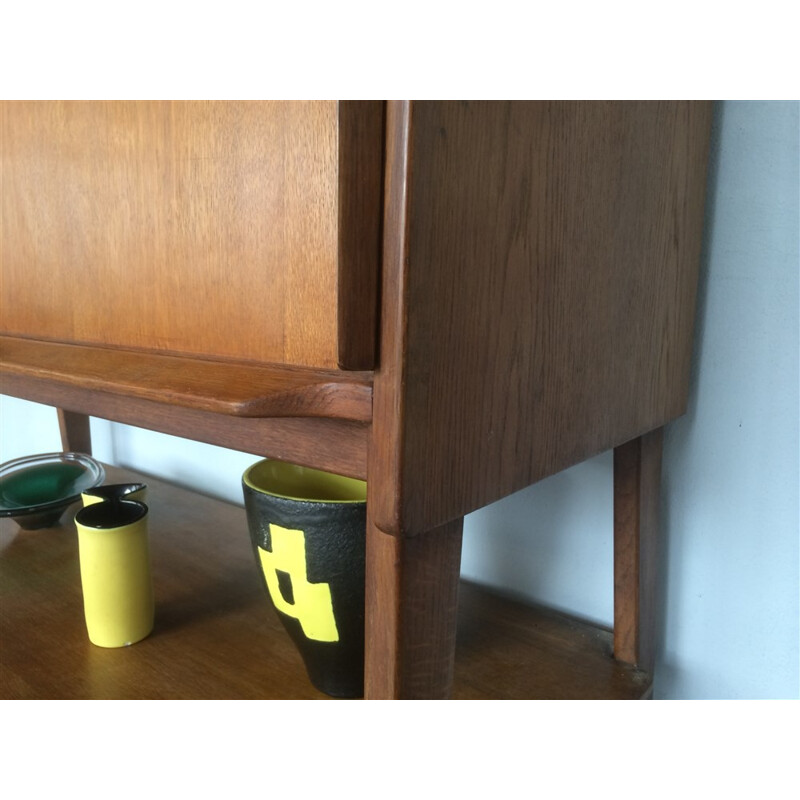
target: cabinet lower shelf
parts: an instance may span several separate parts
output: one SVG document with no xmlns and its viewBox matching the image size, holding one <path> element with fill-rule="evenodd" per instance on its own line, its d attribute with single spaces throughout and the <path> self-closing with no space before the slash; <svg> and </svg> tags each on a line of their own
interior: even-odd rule
<svg viewBox="0 0 800 800">
<path fill-rule="evenodd" d="M 149 638 L 127 649 L 107 650 L 90 645 L 84 629 L 76 534 L 72 520 L 78 504 L 69 509 L 58 528 L 24 532 L 10 519 L 0 520 L 0 698 L 5 699 L 189 699 L 298 699 L 325 698 L 308 682 L 300 657 L 266 601 L 252 557 L 243 509 L 145 476 L 149 489 L 151 551 L 157 605 L 155 630 Z M 616 663 L 611 656 L 611 632 L 550 611 L 529 607 L 497 596 L 473 584 L 461 582 L 454 695 L 455 699 L 633 699 L 648 696 L 651 681 L 647 674 Z M 108 466 L 107 482 L 132 481 L 143 476 Z"/>
</svg>

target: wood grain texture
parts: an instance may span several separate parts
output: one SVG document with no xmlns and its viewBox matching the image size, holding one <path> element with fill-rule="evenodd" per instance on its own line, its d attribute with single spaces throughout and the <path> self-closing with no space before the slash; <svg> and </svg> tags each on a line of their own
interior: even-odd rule
<svg viewBox="0 0 800 800">
<path fill-rule="evenodd" d="M 339 360 L 338 287 L 340 267 L 346 273 L 350 265 L 363 277 L 378 233 L 379 211 L 368 214 L 370 199 L 381 188 L 373 166 L 363 174 L 352 169 L 360 154 L 351 152 L 368 140 L 370 153 L 380 146 L 380 130 L 348 131 L 345 141 L 339 140 L 336 102 L 136 102 L 5 102 L 0 105 L 0 254 L 2 331 L 39 338 L 333 368 Z M 365 315 L 362 326 L 349 315 L 352 341 L 365 341 L 375 322 Z M 360 196 L 340 201 L 340 159 L 346 167 L 342 187 L 349 191 L 363 178 Z M 359 301 L 367 312 L 366 296 L 368 285 Z"/>
<path fill-rule="evenodd" d="M 72 345 L 0 336 L 0 375 L 16 375 L 50 381 L 55 385 L 77 386 L 123 396 L 156 401 L 172 405 L 243 417 L 298 417 L 313 416 L 367 421 L 371 419 L 371 374 L 271 365 L 201 359 L 107 348 Z"/>
<path fill-rule="evenodd" d="M 339 365 L 343 369 L 369 370 L 375 367 L 378 344 L 378 309 L 382 234 L 385 102 L 380 101 L 339 101 L 339 230 L 338 251 L 340 268 L 338 274 Z"/>
<path fill-rule="evenodd" d="M 57 414 L 63 451 L 83 453 L 90 455 L 92 454 L 90 419 L 86 414 L 72 412 L 59 408 Z"/>
<path fill-rule="evenodd" d="M 2 331 L 27 337 L 6 360 L 2 391 L 62 408 L 368 479 L 367 676 L 369 697 L 447 696 L 452 680 L 461 515 L 603 450 L 620 446 L 682 413 L 686 401 L 710 114 L 706 103 L 389 103 L 386 112 L 386 153 L 381 276 L 380 337 L 372 413 L 366 411 L 367 376 L 339 377 L 336 365 L 367 364 L 375 295 L 365 280 L 375 238 L 376 114 L 330 103 L 101 103 L 3 104 L 0 108 L 0 256 Z M 460 683 L 456 668 L 454 696 L 642 696 L 650 677 L 610 658 L 610 634 L 492 600 L 477 602 L 478 629 L 468 626 L 457 647 L 472 665 Z M 619 658 L 643 664 L 651 547 L 642 536 L 616 547 L 622 584 L 620 636 L 636 642 L 617 646 Z M 10 668 L 2 661 L 3 692 L 22 697 L 57 685 L 46 648 L 68 622 L 46 606 L 41 646 L 20 644 Z M 114 692 L 157 674 L 144 664 L 120 684 L 104 684 L 114 662 L 85 671 L 88 656 L 78 631 L 65 645 L 73 652 L 70 673 L 90 676 L 75 697 Z M 42 585 L 29 539 L 4 538 L 15 590 Z M 48 599 L 35 593 L 27 606 L 15 605 L 11 633 L 16 636 Z M 241 657 L 254 658 L 248 646 L 214 628 L 210 635 Z M 181 652 L 208 660 L 216 644 L 185 640 Z M 237 604 L 235 587 L 225 587 L 204 609 Z M 191 528 L 177 525 L 176 553 L 197 544 Z M 635 490 L 640 515 L 649 502 L 639 490 L 654 481 L 645 468 Z M 647 526 L 642 518 L 619 526 L 628 535 Z M 212 568 L 224 572 L 225 557 L 210 548 Z M 168 697 L 176 688 L 168 681 L 147 690 Z M 256 679 L 250 675 L 236 691 L 250 697 Z M 362 162 L 352 149 L 358 141 L 371 144 Z M 84 360 L 66 365 L 61 356 L 83 352 Z M 286 692 L 282 676 L 263 691 Z"/>
<path fill-rule="evenodd" d="M 326 699 L 308 681 L 300 657 L 267 601 L 255 566 L 243 508 L 200 496 L 139 473 L 107 467 L 108 483 L 142 480 L 148 484 L 150 544 L 156 603 L 155 629 L 149 638 L 128 648 L 104 649 L 89 644 L 84 625 L 76 533 L 72 520 L 77 504 L 66 514 L 61 527 L 23 532 L 10 518 L 0 519 L 0 699 L 144 698 L 249 699 Z M 648 675 L 615 663 L 610 656 L 610 632 L 540 609 L 525 606 L 464 582 L 459 588 L 458 639 L 453 696 L 460 699 L 489 698 L 579 699 L 640 697 L 648 690 Z"/>
<path fill-rule="evenodd" d="M 685 411 L 703 211 L 711 104 L 674 102 L 557 103 L 416 102 L 390 106 L 387 118 L 387 208 L 385 220 L 384 303 L 395 307 L 382 326 L 395 338 L 382 342 L 381 364 L 375 383 L 374 418 L 376 448 L 392 455 L 381 462 L 381 484 L 388 487 L 374 513 L 381 529 L 413 536 L 663 424 Z"/>
<path fill-rule="evenodd" d="M 614 655 L 619 660 L 652 672 L 655 661 L 656 632 L 655 605 L 658 570 L 658 531 L 663 429 L 658 429 L 614 449 Z"/>
<path fill-rule="evenodd" d="M 459 578 L 463 520 L 458 519 L 425 536 L 411 538 L 394 537 L 381 531 L 368 521 L 367 538 L 366 620 L 365 695 L 368 699 L 448 699 L 452 691 L 456 634 Z"/>
<path fill-rule="evenodd" d="M 612 635 L 610 631 L 544 608 L 521 604 L 463 580 L 459 590 L 459 609 L 453 699 L 611 700 L 633 700 L 649 698 L 652 690 L 652 676 L 646 672 L 615 661 L 612 654 Z"/>
<path fill-rule="evenodd" d="M 171 405 L 113 394 L 15 375 L 4 375 L 2 381 L 3 393 L 80 413 L 237 450 L 263 457 L 270 457 L 362 479 L 367 479 L 367 453 L 368 425 L 345 420 L 313 418 L 242 418 L 189 408 L 179 409 Z"/>
</svg>

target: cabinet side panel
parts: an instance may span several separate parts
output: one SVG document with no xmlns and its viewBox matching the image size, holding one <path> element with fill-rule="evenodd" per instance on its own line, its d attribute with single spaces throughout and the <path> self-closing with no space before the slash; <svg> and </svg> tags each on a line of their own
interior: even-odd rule
<svg viewBox="0 0 800 800">
<path fill-rule="evenodd" d="M 434 102 L 412 104 L 409 155 L 404 359 L 399 386 L 402 421 L 399 437 L 399 506 L 375 517 L 396 532 L 422 532 L 659 426 L 685 411 L 703 211 L 710 104 L 671 102 L 552 102 L 512 103 Z"/>
<path fill-rule="evenodd" d="M 337 107 L 335 102 L 142 102 L 6 102 L 0 108 L 0 178 L 3 187 L 0 244 L 2 331 L 45 339 L 121 346 L 335 368 L 337 361 Z"/>
</svg>

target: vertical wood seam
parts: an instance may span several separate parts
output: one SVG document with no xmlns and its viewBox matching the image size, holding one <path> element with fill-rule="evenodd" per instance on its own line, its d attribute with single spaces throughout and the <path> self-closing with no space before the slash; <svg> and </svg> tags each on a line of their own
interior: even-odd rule
<svg viewBox="0 0 800 800">
<path fill-rule="evenodd" d="M 337 236 L 337 302 L 338 364 L 342 370 L 370 370 L 375 367 L 379 353 L 380 296 L 386 147 L 386 101 L 339 101 L 338 115 Z"/>
<path fill-rule="evenodd" d="M 380 317 L 381 341 L 379 360 L 374 378 L 372 434 L 370 440 L 370 481 L 367 489 L 374 522 L 382 531 L 396 535 L 402 533 L 401 502 L 403 482 L 403 431 L 405 422 L 403 388 L 405 376 L 407 314 L 406 301 L 408 227 L 409 223 L 408 205 L 412 167 L 410 149 L 412 110 L 411 101 L 389 101 L 387 105 L 387 147 L 385 181 L 385 203 L 383 233 L 383 268 Z"/>
</svg>

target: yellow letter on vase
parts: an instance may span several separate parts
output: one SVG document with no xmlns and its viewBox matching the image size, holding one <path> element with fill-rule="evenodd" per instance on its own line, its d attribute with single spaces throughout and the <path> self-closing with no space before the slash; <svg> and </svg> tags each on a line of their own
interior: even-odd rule
<svg viewBox="0 0 800 800">
<path fill-rule="evenodd" d="M 269 592 L 274 604 L 279 611 L 298 620 L 306 637 L 315 641 L 334 642 L 340 640 L 334 616 L 330 586 L 326 583 L 310 583 L 307 578 L 305 535 L 302 530 L 287 529 L 270 523 L 272 546 L 271 552 L 259 547 L 259 556 Z M 284 597 L 279 587 L 277 571 L 288 573 L 292 582 L 293 603 L 289 603 Z"/>
</svg>

